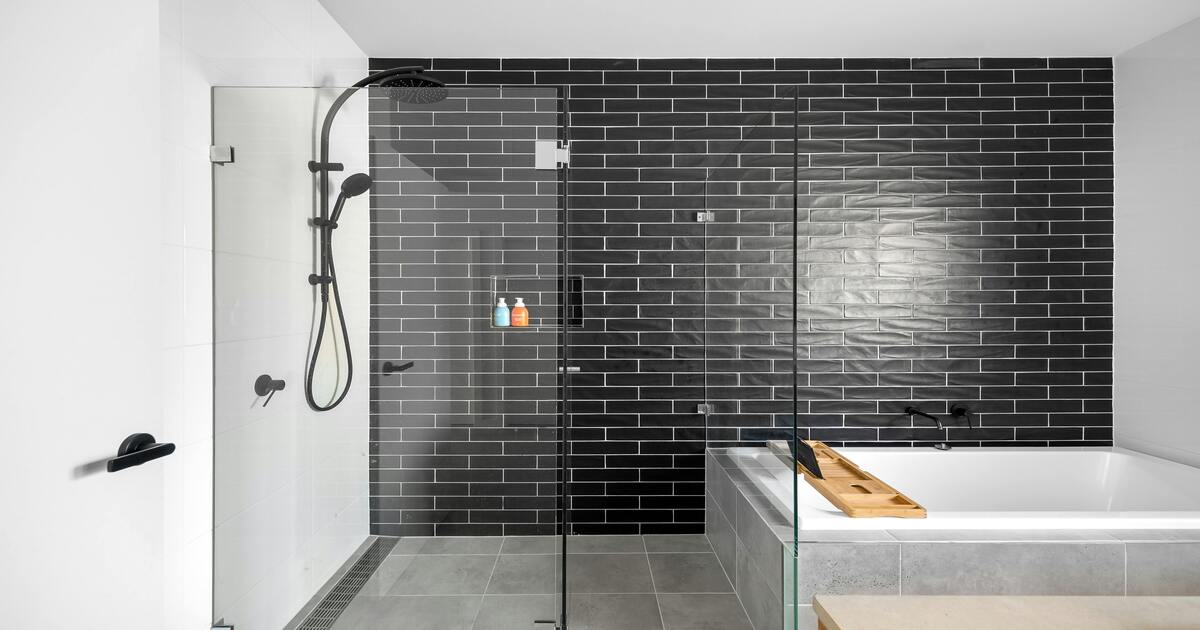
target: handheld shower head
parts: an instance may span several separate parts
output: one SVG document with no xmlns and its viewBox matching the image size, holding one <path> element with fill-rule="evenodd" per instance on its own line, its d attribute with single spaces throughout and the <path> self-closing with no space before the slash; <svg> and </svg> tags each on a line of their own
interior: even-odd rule
<svg viewBox="0 0 1200 630">
<path fill-rule="evenodd" d="M 347 199 L 358 196 L 368 191 L 373 182 L 370 176 L 363 173 L 357 173 L 349 176 L 342 182 L 341 189 L 330 216 L 329 220 L 335 227 Z"/>
<path fill-rule="evenodd" d="M 347 197 L 353 197 L 358 196 L 369 190 L 373 182 L 369 175 L 362 173 L 357 173 L 349 176 L 341 183 L 341 193 Z"/>
</svg>

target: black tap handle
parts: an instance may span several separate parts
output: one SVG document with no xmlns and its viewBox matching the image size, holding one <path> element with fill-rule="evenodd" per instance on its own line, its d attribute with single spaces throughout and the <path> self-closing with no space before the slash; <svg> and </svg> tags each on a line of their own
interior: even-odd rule
<svg viewBox="0 0 1200 630">
<path fill-rule="evenodd" d="M 285 381 L 281 379 L 277 380 L 266 374 L 262 374 L 256 380 L 254 384 L 254 391 L 259 397 L 266 396 L 263 406 L 267 405 L 275 393 L 284 389 L 286 385 Z"/>
<path fill-rule="evenodd" d="M 972 415 L 969 409 L 962 405 L 955 405 L 951 407 L 950 412 L 952 417 L 957 419 L 961 418 L 966 419 L 967 423 L 969 429 L 975 429 L 976 427 L 972 421 Z"/>
</svg>

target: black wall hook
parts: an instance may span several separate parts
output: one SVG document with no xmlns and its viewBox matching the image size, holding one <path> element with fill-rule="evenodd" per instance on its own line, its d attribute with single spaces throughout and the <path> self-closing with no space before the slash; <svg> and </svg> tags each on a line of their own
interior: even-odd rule
<svg viewBox="0 0 1200 630">
<path fill-rule="evenodd" d="M 284 379 L 276 380 L 267 374 L 262 374 L 256 380 L 254 384 L 254 391 L 260 397 L 265 396 L 267 397 L 263 404 L 264 408 L 268 404 L 275 392 L 283 390 L 286 385 Z"/>
<path fill-rule="evenodd" d="M 173 443 L 156 443 L 153 435 L 146 433 L 136 433 L 127 437 L 118 448 L 117 456 L 107 461 L 107 471 L 111 473 L 142 464 L 146 462 L 166 456 L 174 452 L 176 447 Z"/>
</svg>

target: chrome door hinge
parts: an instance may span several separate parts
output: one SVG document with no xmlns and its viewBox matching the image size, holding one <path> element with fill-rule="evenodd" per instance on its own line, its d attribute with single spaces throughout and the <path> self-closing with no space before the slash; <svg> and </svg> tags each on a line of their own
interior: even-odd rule
<svg viewBox="0 0 1200 630">
<path fill-rule="evenodd" d="M 712 411 L 712 406 L 709 404 L 697 404 L 697 413 L 703 415 L 709 415 Z"/>
<path fill-rule="evenodd" d="M 696 221 L 704 223 L 705 222 L 715 222 L 715 212 L 709 211 L 696 212 Z"/>
<path fill-rule="evenodd" d="M 234 153 L 234 147 L 226 145 L 212 145 L 209 152 L 210 162 L 214 164 L 224 164 L 235 162 Z"/>
<path fill-rule="evenodd" d="M 578 366 L 566 366 L 566 372 L 571 373 L 577 373 L 581 372 L 581 368 Z M 560 373 L 564 371 L 562 366 L 559 366 L 557 370 Z"/>
<path fill-rule="evenodd" d="M 535 144 L 535 170 L 555 170 L 560 166 L 570 165 L 570 153 L 569 144 L 554 140 L 537 140 Z"/>
</svg>

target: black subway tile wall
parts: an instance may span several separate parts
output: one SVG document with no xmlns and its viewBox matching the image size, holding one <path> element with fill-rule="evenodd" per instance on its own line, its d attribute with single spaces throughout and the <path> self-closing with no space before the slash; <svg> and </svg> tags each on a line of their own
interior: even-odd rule
<svg viewBox="0 0 1200 630">
<path fill-rule="evenodd" d="M 584 328 L 569 333 L 575 366 L 571 471 L 574 532 L 639 533 L 703 531 L 703 447 L 786 437 L 792 416 L 792 293 L 797 293 L 800 435 L 836 444 L 927 445 L 943 434 L 901 413 L 909 403 L 943 415 L 954 402 L 971 408 L 978 429 L 953 422 L 945 437 L 962 446 L 1111 445 L 1112 93 L 1111 59 L 1008 59 L 376 59 L 373 68 L 420 64 L 451 85 L 566 86 L 570 93 L 570 263 L 584 279 Z M 553 181 L 522 173 L 521 145 L 469 145 L 509 133 L 512 144 L 555 135 L 546 119 L 408 120 L 372 98 L 374 196 L 372 359 L 425 358 L 432 366 L 408 377 L 375 377 L 373 392 L 372 530 L 382 534 L 535 533 L 554 529 L 554 374 L 541 363 L 557 357 L 552 333 L 509 333 L 498 343 L 476 324 L 470 337 L 444 321 L 470 306 L 472 319 L 487 318 L 486 276 L 496 273 L 552 274 L 558 245 Z M 792 287 L 792 120 L 799 120 L 799 284 Z M 700 210 L 714 211 L 714 223 L 696 223 Z M 799 94 L 799 119 L 792 117 L 792 94 Z"/>
</svg>

